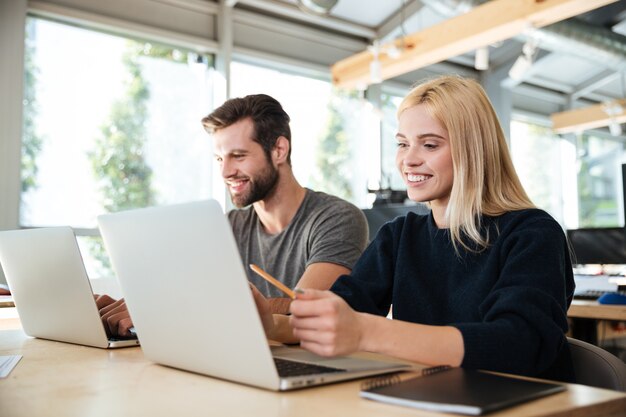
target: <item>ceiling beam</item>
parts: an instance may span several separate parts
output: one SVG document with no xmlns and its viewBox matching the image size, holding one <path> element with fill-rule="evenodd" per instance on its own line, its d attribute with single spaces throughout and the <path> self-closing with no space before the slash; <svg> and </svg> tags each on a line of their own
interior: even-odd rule
<svg viewBox="0 0 626 417">
<path fill-rule="evenodd" d="M 331 16 L 320 16 L 305 12 L 301 10 L 294 4 L 290 4 L 284 1 L 270 0 L 238 0 L 239 4 L 256 8 L 282 16 L 316 25 L 354 36 L 364 37 L 368 39 L 374 39 L 377 35 L 376 30 L 367 26 L 347 21 L 347 20 Z"/>
<path fill-rule="evenodd" d="M 396 31 L 402 32 L 402 25 L 406 23 L 410 18 L 420 12 L 424 6 L 421 1 L 411 0 L 405 4 L 403 3 L 397 11 L 386 19 L 377 29 L 377 38 L 381 40 Z"/>
<path fill-rule="evenodd" d="M 574 88 L 574 92 L 571 94 L 574 99 L 584 96 L 593 91 L 601 87 L 619 77 L 621 73 L 610 70 L 606 70 Z"/>
<path fill-rule="evenodd" d="M 405 47 L 398 58 L 392 59 L 385 54 L 379 54 L 382 80 L 388 79 L 473 50 L 480 47 L 511 38 L 525 31 L 530 27 L 539 28 L 611 3 L 617 0 L 493 0 L 476 7 L 466 14 L 460 15 L 423 30 L 409 35 L 404 38 Z M 370 64 L 373 60 L 373 55 L 367 50 L 335 63 L 332 67 L 333 81 L 338 87 L 349 88 L 361 87 L 370 84 Z M 382 50 L 392 45 L 382 45 Z"/>
<path fill-rule="evenodd" d="M 577 109 L 570 110 L 552 114 L 551 118 L 554 131 L 559 134 L 570 133 L 582 131 L 607 126 L 613 123 L 626 123 L 626 99 L 622 99 Z"/>
</svg>

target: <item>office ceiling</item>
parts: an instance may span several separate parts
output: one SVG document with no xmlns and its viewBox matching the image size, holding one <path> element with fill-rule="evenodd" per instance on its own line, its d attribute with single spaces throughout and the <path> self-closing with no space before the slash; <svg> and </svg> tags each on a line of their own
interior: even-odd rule
<svg viewBox="0 0 626 417">
<path fill-rule="evenodd" d="M 475 70 L 474 51 L 411 73 L 392 79 L 406 85 L 433 73 L 455 72 L 476 77 L 507 73 L 520 54 L 530 35 L 538 45 L 532 66 L 518 81 L 505 77 L 503 83 L 512 89 L 515 109 L 547 115 L 554 112 L 622 98 L 626 95 L 626 0 L 619 1 L 576 17 L 514 38 L 489 47 L 489 72 Z M 233 0 L 235 7 L 251 8 L 258 12 L 265 13 L 295 22 L 361 39 L 370 44 L 376 39 L 383 42 L 392 40 L 401 35 L 416 32 L 465 12 L 485 1 L 481 0 L 342 0 L 335 1 L 309 0 L 308 3 L 336 3 L 326 16 L 303 12 L 298 0 Z"/>
</svg>

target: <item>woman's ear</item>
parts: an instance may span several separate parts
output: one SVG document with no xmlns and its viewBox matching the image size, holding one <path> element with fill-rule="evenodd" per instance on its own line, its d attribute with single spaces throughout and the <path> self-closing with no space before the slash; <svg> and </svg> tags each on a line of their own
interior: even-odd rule
<svg viewBox="0 0 626 417">
<path fill-rule="evenodd" d="M 283 136 L 279 136 L 276 142 L 272 151 L 272 156 L 274 161 L 277 165 L 283 163 L 287 162 L 290 148 L 290 143 L 288 139 Z"/>
</svg>

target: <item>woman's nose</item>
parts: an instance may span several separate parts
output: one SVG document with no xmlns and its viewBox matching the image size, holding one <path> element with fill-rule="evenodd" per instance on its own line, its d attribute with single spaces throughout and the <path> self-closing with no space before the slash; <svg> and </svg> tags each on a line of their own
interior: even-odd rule
<svg viewBox="0 0 626 417">
<path fill-rule="evenodd" d="M 423 162 L 423 158 L 421 154 L 417 148 L 413 147 L 411 147 L 406 153 L 402 163 L 406 166 L 418 166 L 422 164 Z"/>
</svg>

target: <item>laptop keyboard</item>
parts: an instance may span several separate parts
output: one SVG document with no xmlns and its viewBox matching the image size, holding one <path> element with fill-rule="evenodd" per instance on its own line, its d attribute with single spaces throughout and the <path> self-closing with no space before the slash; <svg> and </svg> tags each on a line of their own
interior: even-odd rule
<svg viewBox="0 0 626 417">
<path fill-rule="evenodd" d="M 289 377 L 310 375 L 317 374 L 328 373 L 347 372 L 343 369 L 335 368 L 312 364 L 293 361 L 277 358 L 274 359 L 279 376 L 284 377 Z"/>
</svg>

